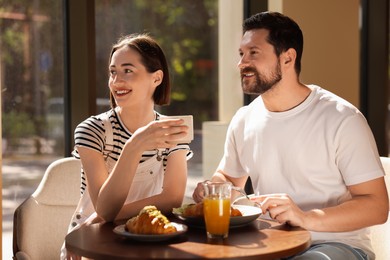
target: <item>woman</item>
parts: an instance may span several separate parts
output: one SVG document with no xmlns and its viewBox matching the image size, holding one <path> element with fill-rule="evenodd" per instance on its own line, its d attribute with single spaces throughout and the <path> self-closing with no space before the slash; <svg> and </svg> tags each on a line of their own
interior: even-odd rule
<svg viewBox="0 0 390 260">
<path fill-rule="evenodd" d="M 76 127 L 75 134 L 75 149 L 72 154 L 81 160 L 82 166 L 82 197 L 72 220 L 70 230 L 84 223 L 104 222 L 119 219 L 127 219 L 137 214 L 145 205 L 154 205 L 164 213 L 171 212 L 173 207 L 180 207 L 185 193 L 187 170 L 187 160 L 193 155 L 187 144 L 178 144 L 178 140 L 186 135 L 188 127 L 184 126 L 181 119 L 159 120 L 163 117 L 153 109 L 155 105 L 167 105 L 170 98 L 170 84 L 168 66 L 163 52 L 157 43 L 148 34 L 134 34 L 122 38 L 113 46 L 109 60 L 109 81 L 110 97 L 112 109 L 105 113 L 90 117 Z"/>
</svg>

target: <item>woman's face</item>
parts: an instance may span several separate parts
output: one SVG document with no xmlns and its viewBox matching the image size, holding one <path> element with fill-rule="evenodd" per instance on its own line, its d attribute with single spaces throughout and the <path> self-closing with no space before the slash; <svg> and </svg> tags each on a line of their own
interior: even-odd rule
<svg viewBox="0 0 390 260">
<path fill-rule="evenodd" d="M 115 99 L 116 103 L 119 107 L 132 107 L 153 103 L 153 94 L 156 87 L 156 73 L 152 73 L 148 72 L 142 63 L 140 54 L 136 51 L 126 46 L 124 46 L 113 53 L 109 67 L 109 87 L 112 94 Z"/>
</svg>

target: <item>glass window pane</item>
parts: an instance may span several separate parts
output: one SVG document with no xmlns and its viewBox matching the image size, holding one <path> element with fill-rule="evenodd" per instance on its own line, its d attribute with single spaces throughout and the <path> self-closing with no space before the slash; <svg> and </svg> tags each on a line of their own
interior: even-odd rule
<svg viewBox="0 0 390 260">
<path fill-rule="evenodd" d="M 16 207 L 36 189 L 48 164 L 57 158 L 64 156 L 64 120 L 63 116 L 64 106 L 64 67 L 62 1 L 42 0 L 0 0 L 0 85 L 2 100 L 2 149 L 3 163 L 2 167 L 3 195 L 3 259 L 12 259 L 12 229 L 13 213 Z"/>
</svg>

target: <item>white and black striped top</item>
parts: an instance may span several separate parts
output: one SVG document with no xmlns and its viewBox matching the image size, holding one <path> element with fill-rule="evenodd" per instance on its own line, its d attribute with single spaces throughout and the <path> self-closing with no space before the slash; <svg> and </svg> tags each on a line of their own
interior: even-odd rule
<svg viewBox="0 0 390 260">
<path fill-rule="evenodd" d="M 109 157 L 116 161 L 117 161 L 122 151 L 122 149 L 127 140 L 132 136 L 132 133 L 125 128 L 114 108 L 106 112 L 112 125 L 113 139 L 114 148 L 108 149 L 106 147 L 106 140 L 105 129 L 102 118 L 104 113 L 96 116 L 92 116 L 82 122 L 76 127 L 74 135 L 75 147 L 79 146 L 88 147 L 101 153 L 105 158 Z M 187 150 L 187 160 L 191 158 L 193 154 L 188 144 L 179 144 L 175 147 L 170 149 L 166 149 L 162 151 L 162 155 L 164 166 L 164 171 L 167 161 L 167 157 L 173 152 L 179 150 Z M 146 151 L 142 154 L 140 163 L 143 162 L 156 155 L 156 150 Z M 86 181 L 84 172 L 82 168 L 81 173 L 81 193 L 83 194 L 86 188 Z M 72 153 L 75 158 L 80 159 L 76 147 Z M 159 120 L 161 115 L 155 112 L 156 117 L 155 120 Z"/>
</svg>

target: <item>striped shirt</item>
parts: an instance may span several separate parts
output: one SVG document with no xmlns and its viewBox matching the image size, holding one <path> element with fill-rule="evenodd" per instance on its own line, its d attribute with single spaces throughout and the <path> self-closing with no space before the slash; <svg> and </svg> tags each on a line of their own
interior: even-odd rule
<svg viewBox="0 0 390 260">
<path fill-rule="evenodd" d="M 75 148 L 72 154 L 75 158 L 80 159 L 76 146 L 81 146 L 89 148 L 99 152 L 103 155 L 106 161 L 110 158 L 112 160 L 116 162 L 121 154 L 123 147 L 126 142 L 133 134 L 127 129 L 126 129 L 117 112 L 113 109 L 99 115 L 89 117 L 78 125 L 75 130 L 74 136 L 75 144 Z M 176 147 L 168 149 L 158 150 L 144 151 L 140 160 L 141 163 L 153 157 L 157 154 L 163 159 L 164 171 L 167 161 L 167 157 L 173 152 L 179 150 L 187 150 L 187 160 L 191 158 L 193 154 L 188 144 L 178 144 Z M 113 135 L 113 147 L 108 147 L 106 143 L 106 131 L 104 125 L 104 114 L 107 115 L 111 123 Z M 81 173 L 81 193 L 83 194 L 86 188 L 86 180 L 84 172 L 82 168 Z M 161 115 L 155 111 L 155 120 L 159 120 Z"/>
</svg>

